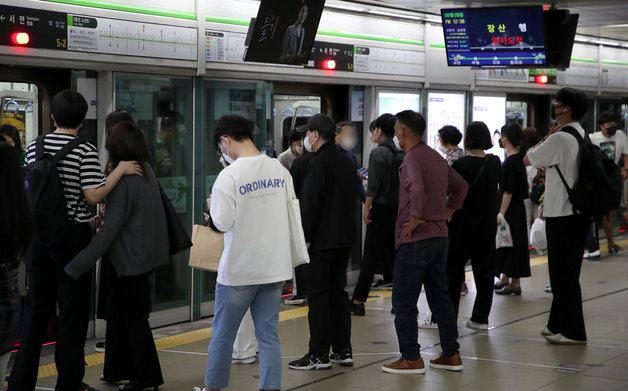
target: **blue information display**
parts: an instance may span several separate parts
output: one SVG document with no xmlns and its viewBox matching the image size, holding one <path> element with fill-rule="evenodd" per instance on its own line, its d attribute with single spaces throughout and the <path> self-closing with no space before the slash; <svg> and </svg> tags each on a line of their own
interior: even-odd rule
<svg viewBox="0 0 628 391">
<path fill-rule="evenodd" d="M 546 54 L 543 24 L 542 6 L 528 6 L 524 7 L 445 9 L 441 10 L 448 65 L 453 66 L 507 67 L 514 67 L 546 65 Z"/>
</svg>

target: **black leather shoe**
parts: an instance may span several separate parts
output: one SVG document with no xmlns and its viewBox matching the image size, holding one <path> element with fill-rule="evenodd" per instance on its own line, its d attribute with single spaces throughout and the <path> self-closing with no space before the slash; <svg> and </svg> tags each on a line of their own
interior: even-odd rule
<svg viewBox="0 0 628 391">
<path fill-rule="evenodd" d="M 496 294 L 501 295 L 505 295 L 520 296 L 522 293 L 521 287 L 514 288 L 510 288 L 504 287 L 503 288 L 495 291 Z"/>
</svg>

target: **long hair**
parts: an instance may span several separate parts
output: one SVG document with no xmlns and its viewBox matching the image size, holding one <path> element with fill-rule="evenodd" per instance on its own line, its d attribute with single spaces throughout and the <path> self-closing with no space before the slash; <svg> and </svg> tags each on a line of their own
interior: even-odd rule
<svg viewBox="0 0 628 391">
<path fill-rule="evenodd" d="M 34 231 L 34 223 L 32 214 L 27 201 L 23 177 L 19 165 L 19 158 L 16 150 L 6 143 L 0 143 L 0 265 L 6 264 L 16 267 L 20 261 L 26 257 Z"/>
<path fill-rule="evenodd" d="M 8 124 L 0 125 L 0 134 L 10 137 L 14 141 L 15 145 L 15 149 L 20 152 L 24 152 L 24 150 L 21 142 L 21 138 L 20 134 L 18 130 L 15 126 Z"/>
<path fill-rule="evenodd" d="M 122 121 L 113 126 L 109 135 L 106 140 L 105 147 L 109 153 L 109 159 L 106 166 L 106 174 L 109 175 L 118 165 L 122 161 L 136 161 L 140 163 L 146 162 L 150 159 L 150 155 L 144 135 L 139 127 L 134 123 L 127 121 Z"/>
</svg>

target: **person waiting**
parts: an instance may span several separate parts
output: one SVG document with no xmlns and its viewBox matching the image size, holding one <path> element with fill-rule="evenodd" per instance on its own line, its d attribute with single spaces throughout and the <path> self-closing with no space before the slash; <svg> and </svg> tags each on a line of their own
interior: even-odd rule
<svg viewBox="0 0 628 391">
<path fill-rule="evenodd" d="M 283 166 L 289 171 L 295 159 L 303 154 L 303 144 L 302 146 L 303 133 L 300 133 L 294 128 L 290 130 L 288 138 L 289 145 L 288 149 L 287 149 L 278 156 L 278 159 Z"/>
<path fill-rule="evenodd" d="M 394 269 L 392 301 L 395 318 L 394 323 L 402 357 L 396 361 L 382 366 L 383 372 L 405 374 L 420 374 L 425 372 L 418 341 L 417 304 L 421 291 L 421 286 L 425 285 L 428 302 L 437 317 L 443 352 L 438 358 L 430 361 L 430 367 L 458 371 L 464 369 L 459 351 L 457 323 L 447 287 L 446 261 L 448 246 L 448 233 L 446 221 L 450 221 L 455 211 L 461 208 L 467 192 L 467 185 L 464 179 L 450 167 L 444 159 L 424 142 L 426 123 L 422 115 L 409 109 L 396 114 L 395 136 L 406 153 L 400 171 L 399 205 L 395 231 L 395 239 L 397 250 Z"/>
<path fill-rule="evenodd" d="M 484 122 L 472 122 L 467 126 L 464 136 L 464 145 L 468 154 L 453 163 L 452 167 L 464 178 L 468 185 L 468 192 L 461 209 L 455 213 L 449 225 L 448 280 L 449 291 L 456 316 L 458 315 L 460 298 L 460 281 L 464 276 L 464 271 L 467 260 L 471 260 L 477 294 L 474 303 L 471 317 L 467 324 L 468 329 L 488 330 L 490 312 L 493 298 L 493 280 L 496 226 L 495 221 L 498 211 L 498 184 L 501 167 L 501 162 L 497 156 L 484 152 L 492 148 L 491 134 Z"/>
<path fill-rule="evenodd" d="M 309 307 L 308 320 L 310 331 L 309 350 L 303 357 L 289 363 L 289 368 L 297 370 L 326 369 L 335 364 L 346 366 L 353 365 L 351 341 L 351 321 L 348 296 L 345 290 L 347 279 L 347 269 L 351 248 L 356 241 L 355 218 L 355 189 L 354 180 L 356 173 L 351 160 L 334 145 L 335 129 L 333 120 L 327 115 L 317 114 L 308 121 L 304 145 L 307 150 L 315 153 L 309 162 L 304 182 L 301 204 L 302 222 L 306 241 L 308 245 L 310 258 L 306 274 L 307 298 Z"/>
<path fill-rule="evenodd" d="M 540 332 L 550 344 L 586 344 L 587 339 L 583 311 L 581 287 L 579 281 L 580 273 L 583 260 L 584 242 L 590 220 L 585 213 L 576 213 L 569 199 L 566 188 L 559 176 L 557 168 L 559 168 L 569 186 L 573 187 L 578 180 L 579 158 L 580 147 L 577 138 L 561 129 L 572 128 L 584 138 L 586 133 L 578 121 L 583 118 L 588 108 L 588 98 L 583 92 L 566 86 L 556 93 L 556 104 L 551 107 L 551 116 L 558 121 L 558 125 L 549 131 L 549 135 L 527 153 L 524 163 L 539 168 L 546 167 L 546 182 L 543 206 L 543 214 L 546 219 L 546 226 L 548 249 L 548 267 L 553 299 L 547 324 Z"/>
<path fill-rule="evenodd" d="M 337 123 L 336 128 L 335 141 L 339 150 L 342 153 L 349 157 L 353 163 L 354 169 L 354 176 L 353 181 L 355 185 L 355 192 L 358 198 L 364 203 L 366 195 L 362 180 L 357 172 L 357 156 L 352 152 L 358 144 L 358 137 L 355 125 L 351 122 L 347 121 Z"/>
<path fill-rule="evenodd" d="M 366 225 L 366 232 L 363 257 L 357 283 L 352 295 L 351 308 L 352 314 L 359 316 L 365 315 L 365 309 L 364 304 L 367 300 L 368 296 L 375 273 L 383 274 L 385 281 L 392 282 L 393 265 L 396 252 L 394 242 L 394 231 L 397 212 L 399 184 L 399 178 L 398 169 L 404 153 L 397 149 L 393 141 L 396 118 L 393 114 L 384 114 L 376 119 L 375 129 L 371 131 L 371 138 L 378 146 L 371 151 L 369 158 L 369 172 L 363 218 Z"/>
<path fill-rule="evenodd" d="M 617 118 L 612 112 L 601 112 L 598 121 L 599 131 L 590 135 L 591 142 L 596 145 L 609 156 L 608 157 L 621 167 L 621 176 L 622 180 L 628 179 L 628 137 L 623 131 L 618 129 L 617 124 Z M 602 223 L 607 240 L 608 255 L 617 255 L 625 253 L 626 249 L 616 244 L 613 233 L 614 219 L 616 211 L 610 211 L 604 216 L 602 216 Z M 587 252 L 583 257 L 585 259 L 594 260 L 599 258 L 600 254 L 598 241 L 594 239 L 594 232 L 590 228 L 587 238 L 586 246 Z M 595 224 L 597 231 L 597 224 Z"/>
<path fill-rule="evenodd" d="M 496 295 L 521 295 L 520 278 L 531 276 L 528 234 L 524 201 L 529 197 L 527 174 L 523 161 L 525 151 L 521 151 L 522 129 L 518 124 L 513 123 L 502 127 L 500 144 L 506 151 L 507 156 L 502 166 L 499 184 L 501 198 L 499 212 L 497 216 L 497 225 L 501 226 L 504 221 L 509 224 L 513 247 L 498 248 L 495 253 L 495 273 L 501 280 L 494 286 Z"/>
</svg>

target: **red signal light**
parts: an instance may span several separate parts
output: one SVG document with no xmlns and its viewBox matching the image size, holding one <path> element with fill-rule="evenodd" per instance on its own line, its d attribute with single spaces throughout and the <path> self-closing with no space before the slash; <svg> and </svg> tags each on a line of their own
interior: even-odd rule
<svg viewBox="0 0 628 391">
<path fill-rule="evenodd" d="M 30 41 L 30 37 L 28 33 L 24 32 L 17 32 L 12 35 L 11 40 L 14 45 L 22 45 L 20 46 L 27 45 Z"/>
<path fill-rule="evenodd" d="M 539 76 L 535 76 L 535 83 L 540 84 L 547 84 L 549 79 L 547 75 L 537 75 Z"/>
<path fill-rule="evenodd" d="M 323 68 L 329 70 L 335 70 L 337 65 L 335 60 L 331 59 L 323 61 Z"/>
</svg>

